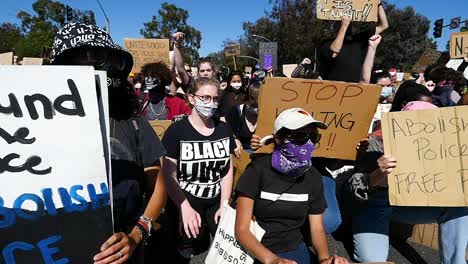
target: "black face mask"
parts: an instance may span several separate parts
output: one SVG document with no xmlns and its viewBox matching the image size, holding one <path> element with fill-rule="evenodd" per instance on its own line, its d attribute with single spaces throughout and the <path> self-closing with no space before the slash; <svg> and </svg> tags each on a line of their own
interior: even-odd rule
<svg viewBox="0 0 468 264">
<path fill-rule="evenodd" d="M 161 101 L 165 97 L 167 93 L 166 89 L 166 85 L 161 79 L 157 78 L 146 77 L 145 80 L 146 86 L 149 91 L 149 99 L 151 103 L 155 104 Z"/>
<path fill-rule="evenodd" d="M 105 64 L 100 70 L 106 71 L 107 73 L 107 84 L 110 89 L 115 89 L 120 87 L 124 85 L 126 81 L 126 77 L 124 73 L 121 70 L 121 68 L 113 64 Z"/>
</svg>

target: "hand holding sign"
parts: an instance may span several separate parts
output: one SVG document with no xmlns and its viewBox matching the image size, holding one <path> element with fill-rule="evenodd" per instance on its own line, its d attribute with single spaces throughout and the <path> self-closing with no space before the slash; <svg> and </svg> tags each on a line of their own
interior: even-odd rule
<svg viewBox="0 0 468 264">
<path fill-rule="evenodd" d="M 397 162 L 395 158 L 393 156 L 383 155 L 377 161 L 379 167 L 380 173 L 381 173 L 386 176 L 392 172 L 396 168 Z"/>
</svg>

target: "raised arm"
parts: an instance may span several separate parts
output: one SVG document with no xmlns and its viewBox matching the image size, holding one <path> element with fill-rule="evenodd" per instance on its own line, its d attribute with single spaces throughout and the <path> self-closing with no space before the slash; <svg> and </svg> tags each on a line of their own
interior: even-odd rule
<svg viewBox="0 0 468 264">
<path fill-rule="evenodd" d="M 378 24 L 376 28 L 376 33 L 374 34 L 380 34 L 387 29 L 388 29 L 389 26 L 385 11 L 383 7 L 382 3 L 379 3 L 378 8 Z"/>
<path fill-rule="evenodd" d="M 360 83 L 370 83 L 371 75 L 374 62 L 374 60 L 377 48 L 381 40 L 381 36 L 379 35 L 375 35 L 370 38 L 369 37 L 368 44 L 369 42 L 367 53 L 364 61 L 362 66 L 361 77 Z"/>
<path fill-rule="evenodd" d="M 180 77 L 182 82 L 182 86 L 186 86 L 189 82 L 190 81 L 190 77 L 188 73 L 186 71 L 184 65 L 184 61 L 182 52 L 183 46 L 183 40 L 184 36 L 182 32 L 178 32 L 174 34 L 174 47 L 173 51 L 174 61 L 174 65 Z"/>
<path fill-rule="evenodd" d="M 346 16 L 342 18 L 341 22 L 341 26 L 335 39 L 330 45 L 330 49 L 332 53 L 332 58 L 336 58 L 341 51 L 346 33 L 347 30 L 350 24 L 350 18 Z"/>
</svg>

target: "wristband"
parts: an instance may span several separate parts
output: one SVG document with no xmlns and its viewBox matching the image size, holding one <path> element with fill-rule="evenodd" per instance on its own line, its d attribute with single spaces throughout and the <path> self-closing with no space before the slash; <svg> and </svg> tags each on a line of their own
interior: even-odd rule
<svg viewBox="0 0 468 264">
<path fill-rule="evenodd" d="M 149 233 L 152 228 L 152 221 L 154 220 L 143 215 L 141 215 L 138 222 L 141 222 L 145 227 L 148 231 Z"/>
<path fill-rule="evenodd" d="M 147 245 L 147 241 L 150 235 L 150 234 L 140 222 L 138 222 L 136 226 L 139 232 L 141 237 L 141 241 L 143 245 Z"/>
</svg>

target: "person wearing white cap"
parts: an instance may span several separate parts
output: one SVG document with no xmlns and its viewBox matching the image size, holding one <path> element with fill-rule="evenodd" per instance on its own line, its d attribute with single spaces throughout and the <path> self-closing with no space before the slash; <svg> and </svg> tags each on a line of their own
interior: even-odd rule
<svg viewBox="0 0 468 264">
<path fill-rule="evenodd" d="M 252 162 L 241 177 L 236 187 L 237 203 L 237 212 L 235 228 L 236 236 L 242 246 L 250 252 L 256 259 L 257 263 L 310 264 L 310 255 L 301 232 L 301 228 L 308 219 L 310 227 L 313 245 L 320 263 L 349 263 L 346 259 L 336 256 L 330 256 L 322 215 L 327 206 L 322 185 L 321 175 L 312 165 L 312 154 L 320 137 L 318 130 L 328 128 L 325 124 L 316 120 L 305 110 L 298 108 L 284 110 L 277 118 L 274 124 L 274 139 L 275 145 L 273 153 L 259 158 Z M 266 231 L 261 241 L 257 240 L 250 231 L 250 222 L 253 216 L 261 227 Z"/>
</svg>

